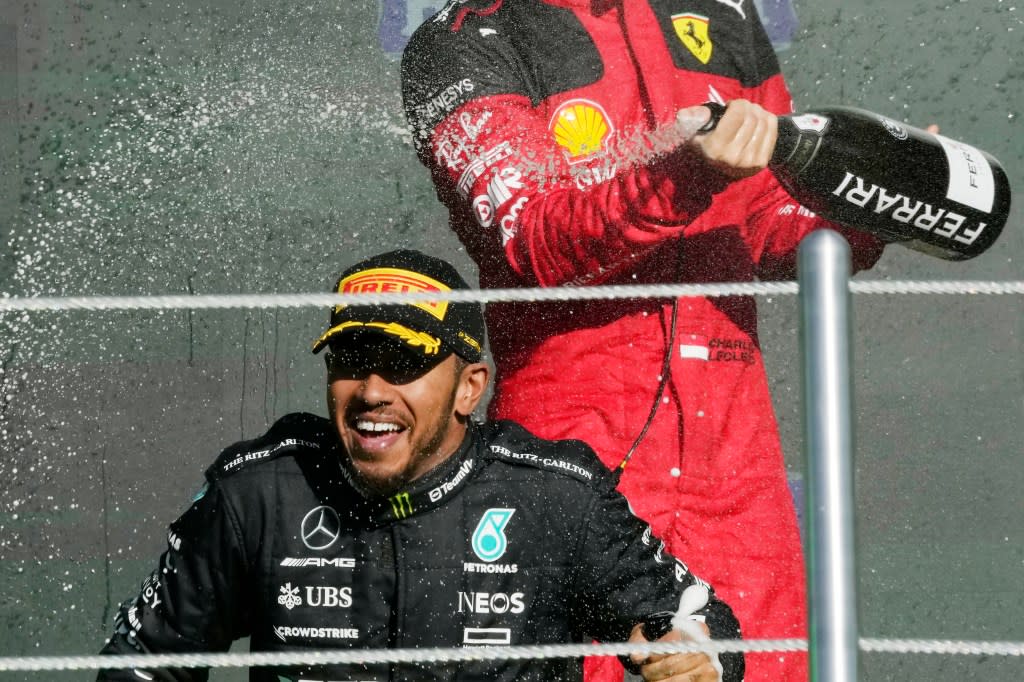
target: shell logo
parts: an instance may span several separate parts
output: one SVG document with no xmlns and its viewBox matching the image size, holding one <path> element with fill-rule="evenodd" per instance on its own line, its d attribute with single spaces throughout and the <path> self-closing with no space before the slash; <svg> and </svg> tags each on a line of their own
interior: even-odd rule
<svg viewBox="0 0 1024 682">
<path fill-rule="evenodd" d="M 592 101 L 583 99 L 572 99 L 561 104 L 554 113 L 549 126 L 549 130 L 558 144 L 569 152 L 570 162 L 575 163 L 603 150 L 605 142 L 614 131 L 608 115 L 600 105 Z"/>
</svg>

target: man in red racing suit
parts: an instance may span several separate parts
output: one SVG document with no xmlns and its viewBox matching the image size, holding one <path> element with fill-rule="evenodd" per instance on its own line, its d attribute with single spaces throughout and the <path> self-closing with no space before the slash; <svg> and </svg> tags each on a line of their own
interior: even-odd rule
<svg viewBox="0 0 1024 682">
<path fill-rule="evenodd" d="M 725 173 L 720 168 L 743 166 L 743 158 L 718 159 L 692 144 L 678 144 L 677 112 L 707 101 L 731 102 L 717 130 L 745 125 L 741 109 L 786 114 L 792 106 L 778 63 L 750 0 L 453 0 L 415 33 L 402 58 L 403 98 L 419 158 L 430 170 L 440 199 L 450 210 L 450 224 L 479 267 L 482 287 L 736 282 L 793 277 L 797 242 L 810 231 L 829 225 L 798 205 L 767 170 Z M 619 466 L 657 410 L 622 474 L 619 488 L 676 554 L 690 558 L 695 572 L 707 575 L 743 622 L 745 639 L 806 637 L 804 574 L 800 538 L 757 337 L 755 301 L 749 296 L 490 305 L 487 312 L 498 383 L 491 416 L 515 419 L 545 439 L 581 435 L 611 468 Z M 806 655 L 777 652 L 748 656 L 747 682 L 806 679 Z M 868 267 L 878 259 L 883 245 L 870 236 L 850 232 L 857 268 Z M 588 661 L 588 680 L 623 679 L 610 658 Z M 774 127 L 764 135 L 774 145 Z"/>
</svg>

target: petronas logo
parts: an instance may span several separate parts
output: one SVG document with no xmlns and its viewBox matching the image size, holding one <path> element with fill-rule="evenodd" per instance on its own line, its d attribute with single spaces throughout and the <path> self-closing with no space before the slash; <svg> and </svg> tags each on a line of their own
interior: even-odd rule
<svg viewBox="0 0 1024 682">
<path fill-rule="evenodd" d="M 515 511 L 514 509 L 496 508 L 491 508 L 484 513 L 472 535 L 472 548 L 475 554 L 484 562 L 494 562 L 503 556 L 507 549 L 507 539 L 504 530 Z"/>
</svg>

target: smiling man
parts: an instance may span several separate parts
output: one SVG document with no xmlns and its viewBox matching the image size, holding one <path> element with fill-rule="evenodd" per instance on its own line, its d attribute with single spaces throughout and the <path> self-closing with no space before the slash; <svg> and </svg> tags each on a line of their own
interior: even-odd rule
<svg viewBox="0 0 1024 682">
<path fill-rule="evenodd" d="M 328 419 L 308 414 L 287 414 L 262 437 L 228 447 L 208 470 L 203 491 L 170 529 L 167 549 L 137 597 L 122 604 L 104 654 L 224 651 L 233 640 L 248 636 L 254 651 L 496 646 L 602 641 L 697 640 L 740 637 L 731 609 L 666 549 L 615 490 L 613 477 L 582 441 L 541 441 L 513 422 L 476 423 L 471 418 L 487 389 L 490 368 L 482 359 L 484 324 L 479 304 L 440 301 L 382 305 L 336 305 L 328 328 L 314 343 L 313 352 L 326 350 Z M 580 680 L 580 659 L 553 658 L 462 663 L 309 665 L 251 668 L 252 682 L 335 680 Z M 363 261 L 340 275 L 337 292 L 446 292 L 469 287 L 450 264 L 414 251 L 394 251 Z M 691 653 L 632 658 L 625 662 L 649 680 L 741 681 L 743 655 Z M 207 680 L 206 669 L 101 670 L 99 680 Z"/>
</svg>

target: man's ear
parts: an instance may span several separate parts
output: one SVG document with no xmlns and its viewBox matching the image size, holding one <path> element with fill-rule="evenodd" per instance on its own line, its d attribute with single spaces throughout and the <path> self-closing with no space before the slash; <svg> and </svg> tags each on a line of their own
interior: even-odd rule
<svg viewBox="0 0 1024 682">
<path fill-rule="evenodd" d="M 459 379 L 455 404 L 455 413 L 467 419 L 473 412 L 483 397 L 489 383 L 490 369 L 486 363 L 481 362 L 468 364 L 462 368 Z"/>
</svg>

